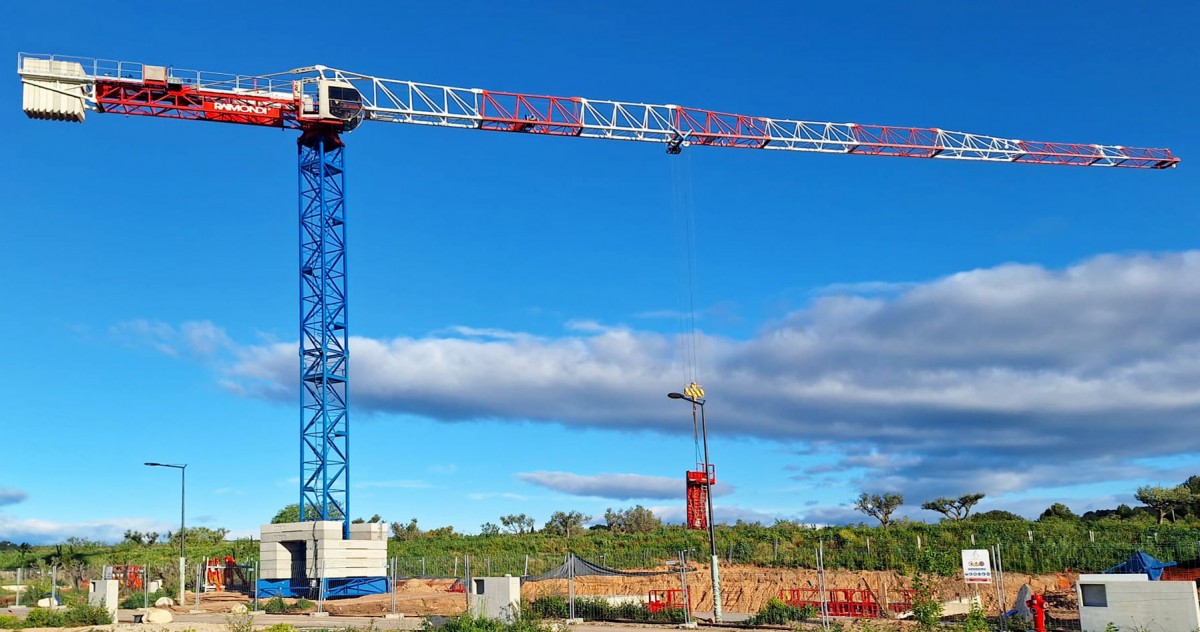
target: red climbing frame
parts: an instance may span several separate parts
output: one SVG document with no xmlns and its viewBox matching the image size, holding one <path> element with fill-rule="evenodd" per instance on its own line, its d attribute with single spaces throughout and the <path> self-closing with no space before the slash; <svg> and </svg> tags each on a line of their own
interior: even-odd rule
<svg viewBox="0 0 1200 632">
<path fill-rule="evenodd" d="M 710 464 L 706 473 L 703 464 L 697 464 L 698 470 L 686 472 L 687 498 L 687 528 L 697 530 L 707 530 L 708 526 L 707 516 L 708 488 L 715 483 L 715 466 Z"/>
</svg>

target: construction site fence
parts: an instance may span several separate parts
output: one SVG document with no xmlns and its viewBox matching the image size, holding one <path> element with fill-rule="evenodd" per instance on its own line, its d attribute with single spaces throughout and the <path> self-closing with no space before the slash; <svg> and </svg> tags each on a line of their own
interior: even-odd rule
<svg viewBox="0 0 1200 632">
<path fill-rule="evenodd" d="M 1142 551 L 1164 561 L 1186 562 L 1200 559 L 1200 541 L 1163 543 L 1147 542 L 1118 545 L 1086 542 L 1022 541 L 1006 543 L 981 542 L 951 547 L 915 543 L 907 546 L 882 546 L 871 544 L 848 546 L 833 542 L 820 542 L 810 548 L 791 548 L 785 554 L 765 556 L 731 546 L 719 555 L 721 563 L 786 568 L 818 568 L 818 549 L 822 550 L 824 567 L 849 570 L 872 570 L 921 571 L 948 575 L 961 569 L 961 551 L 965 548 L 989 549 L 996 545 L 1002 549 L 1006 571 L 1034 574 L 1054 573 L 1069 569 L 1078 572 L 1100 572 L 1124 562 L 1135 552 Z M 469 562 L 473 576 L 541 575 L 564 563 L 565 555 L 450 555 L 415 557 L 392 557 L 398 577 L 464 577 Z M 583 557 L 602 566 L 630 570 L 659 569 L 679 559 L 681 554 L 690 562 L 707 563 L 710 556 L 707 550 L 671 551 L 644 549 L 610 551 Z"/>
<path fill-rule="evenodd" d="M 178 562 L 167 564 L 156 562 L 121 564 L 116 565 L 75 561 L 62 564 L 34 564 L 16 568 L 0 569 L 0 608 L 18 605 L 35 606 L 40 599 L 53 599 L 59 603 L 86 602 L 90 580 L 112 579 L 118 582 L 120 599 L 132 607 L 151 605 L 159 597 L 167 596 L 177 600 L 180 585 Z M 198 592 L 227 591 L 249 594 L 253 592 L 256 566 L 252 564 L 207 563 L 203 561 L 188 561 L 185 566 L 184 587 L 192 600 Z"/>
</svg>

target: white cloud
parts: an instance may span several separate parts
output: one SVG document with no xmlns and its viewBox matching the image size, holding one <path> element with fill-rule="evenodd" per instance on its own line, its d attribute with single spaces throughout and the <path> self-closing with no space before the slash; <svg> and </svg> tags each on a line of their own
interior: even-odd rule
<svg viewBox="0 0 1200 632">
<path fill-rule="evenodd" d="M 479 493 L 470 493 L 465 496 L 471 500 L 477 501 L 500 498 L 501 499 L 523 501 L 530 499 L 526 496 L 509 492 L 481 492 Z"/>
<path fill-rule="evenodd" d="M 744 522 L 753 523 L 757 522 L 767 525 L 774 524 L 778 520 L 796 520 L 795 515 L 790 512 L 763 510 L 713 504 L 714 524 L 732 524 L 740 520 Z M 651 506 L 651 511 L 663 522 L 675 524 L 683 524 L 686 519 L 686 509 L 683 505 Z"/>
<path fill-rule="evenodd" d="M 234 344 L 224 330 L 209 321 L 186 321 L 177 328 L 167 323 L 142 319 L 120 322 L 109 329 L 110 333 L 116 338 L 132 345 L 147 346 L 167 355 L 174 356 L 185 354 L 200 357 L 209 357 L 232 348 Z"/>
<path fill-rule="evenodd" d="M 609 474 L 583 475 L 558 471 L 536 471 L 516 474 L 517 478 L 523 481 L 549 489 L 570 495 L 598 497 L 619 500 L 681 498 L 684 493 L 685 483 L 683 479 L 633 474 Z M 730 493 L 734 490 L 728 485 L 718 482 L 713 489 L 714 497 Z"/>
<path fill-rule="evenodd" d="M 78 537 L 101 542 L 116 542 L 122 540 L 126 530 L 166 533 L 172 529 L 169 524 L 143 518 L 124 517 L 78 522 L 62 522 L 40 519 L 20 518 L 0 513 L 0 540 L 8 540 L 14 542 L 27 542 L 33 544 L 45 544 L 62 542 L 71 537 Z"/>
<path fill-rule="evenodd" d="M 700 336 L 711 366 L 705 367 L 710 434 L 760 437 L 843 455 L 830 470 L 860 472 L 864 483 L 931 497 L 981 491 L 991 495 L 1075 482 L 1147 478 L 1162 470 L 1129 464 L 1132 460 L 1200 452 L 1200 437 L 1191 431 L 1200 401 L 1200 251 L 1166 255 L 1100 256 L 1061 270 L 1014 264 L 964 272 L 878 294 L 875 286 L 819 293 L 807 307 L 766 325 L 749 341 Z M 617 431 L 685 432 L 678 404 L 663 397 L 687 373 L 676 361 L 681 344 L 675 337 L 575 320 L 559 338 L 506 334 L 499 337 L 354 338 L 353 400 L 360 409 L 422 415 L 445 421 L 511 419 Z M 295 401 L 296 369 L 294 344 L 281 343 L 237 348 L 225 380 L 247 395 Z"/>
</svg>

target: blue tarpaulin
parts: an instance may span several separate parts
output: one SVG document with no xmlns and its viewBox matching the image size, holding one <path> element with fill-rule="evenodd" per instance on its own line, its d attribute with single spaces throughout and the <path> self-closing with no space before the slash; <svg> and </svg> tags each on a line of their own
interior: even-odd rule
<svg viewBox="0 0 1200 632">
<path fill-rule="evenodd" d="M 1153 581 L 1160 580 L 1164 568 L 1175 566 L 1177 562 L 1163 562 L 1142 551 L 1137 551 L 1131 555 L 1127 561 L 1103 571 L 1106 573 L 1127 574 L 1145 573 Z"/>
</svg>

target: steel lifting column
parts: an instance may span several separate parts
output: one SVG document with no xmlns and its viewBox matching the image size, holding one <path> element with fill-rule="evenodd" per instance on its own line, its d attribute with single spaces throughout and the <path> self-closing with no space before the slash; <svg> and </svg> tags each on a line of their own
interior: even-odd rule
<svg viewBox="0 0 1200 632">
<path fill-rule="evenodd" d="M 300 274 L 301 308 L 300 312 L 301 448 L 300 496 L 301 520 L 343 520 L 344 537 L 349 537 L 350 508 L 349 503 L 348 358 L 343 144 L 332 128 L 315 127 L 307 130 L 299 140 L 300 226 Z"/>
</svg>

